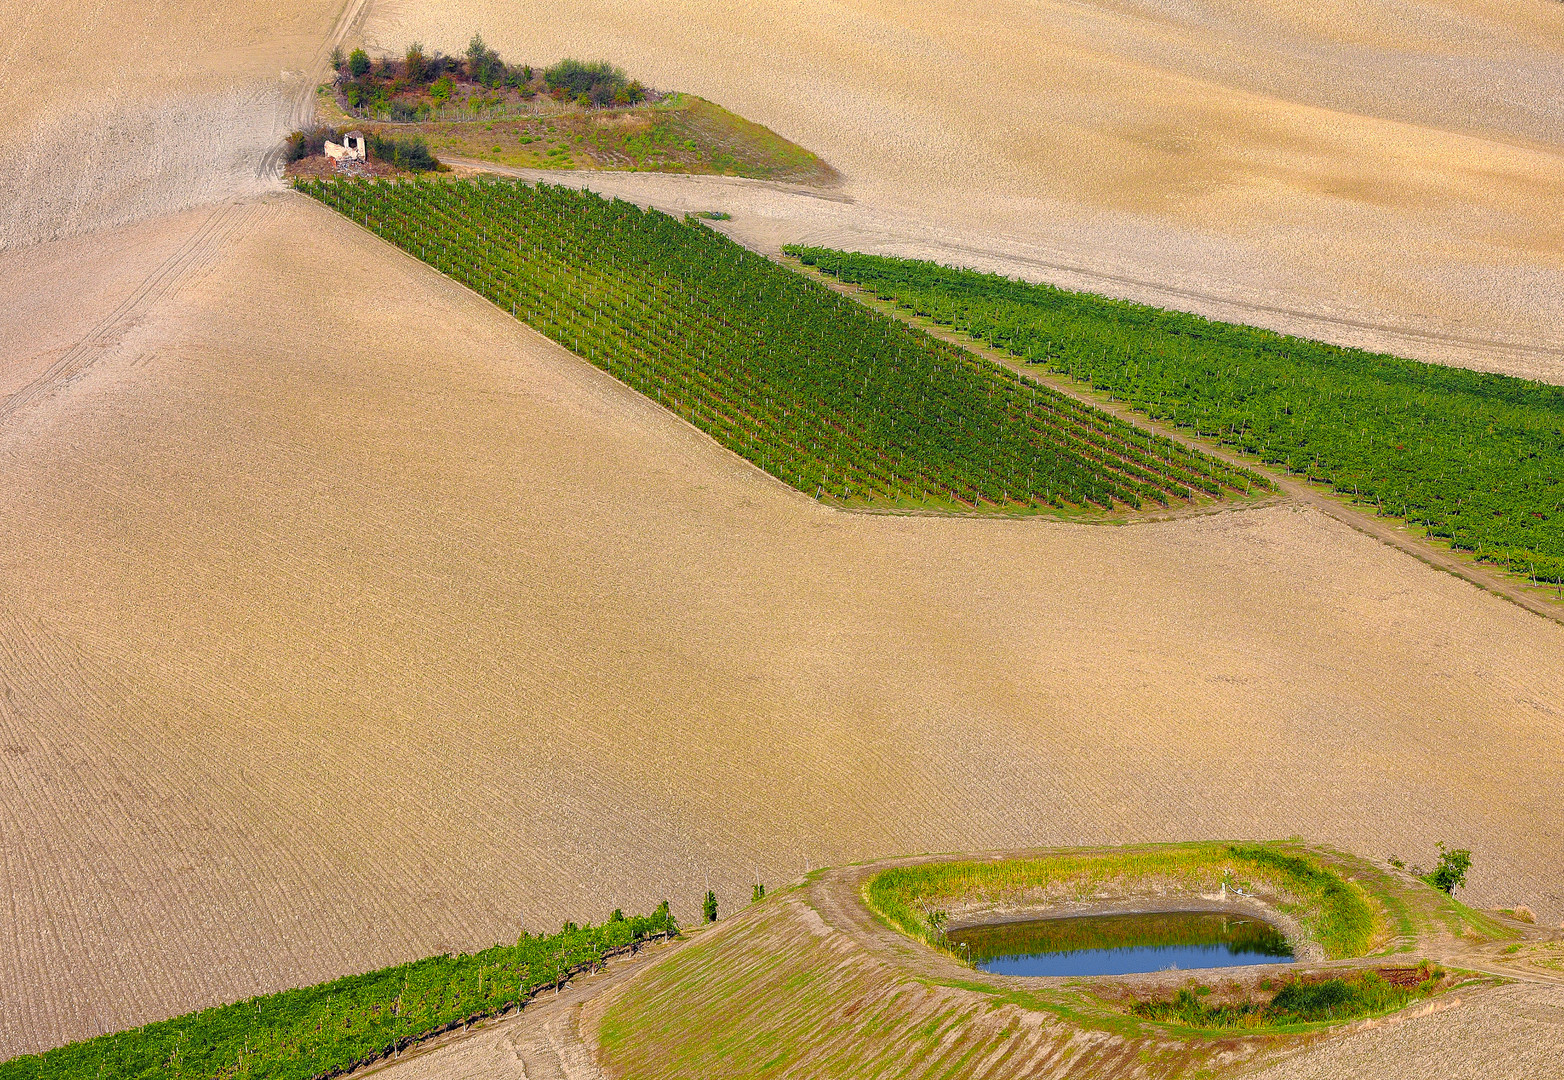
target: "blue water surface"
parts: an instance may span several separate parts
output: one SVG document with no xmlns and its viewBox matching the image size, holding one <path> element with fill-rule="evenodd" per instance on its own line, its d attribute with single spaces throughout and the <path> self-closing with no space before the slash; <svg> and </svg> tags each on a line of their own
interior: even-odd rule
<svg viewBox="0 0 1564 1080">
<path fill-rule="evenodd" d="M 1187 969 L 1216 968 L 1257 964 L 1292 963 L 1294 958 L 1236 946 L 1231 943 L 1205 945 L 1136 946 L 996 956 L 976 961 L 974 966 L 983 971 L 1001 975 L 1043 977 L 1116 975 Z"/>
</svg>

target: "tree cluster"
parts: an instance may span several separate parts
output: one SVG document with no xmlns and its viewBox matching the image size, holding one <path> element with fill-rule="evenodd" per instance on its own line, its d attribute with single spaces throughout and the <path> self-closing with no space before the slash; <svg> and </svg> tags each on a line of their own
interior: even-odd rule
<svg viewBox="0 0 1564 1080">
<path fill-rule="evenodd" d="M 372 58 L 360 47 L 345 55 L 338 49 L 331 58 L 350 109 L 389 114 L 391 120 L 405 122 L 425 119 L 429 106 L 398 100 L 398 94 L 426 92 L 436 107 L 451 99 L 458 84 L 478 85 L 488 90 L 509 89 L 526 99 L 545 92 L 560 101 L 571 100 L 588 107 L 629 106 L 646 100 L 647 88 L 604 60 L 590 63 L 566 59 L 541 72 L 526 64 L 509 64 L 475 32 L 462 56 L 446 56 L 438 51 L 427 52 L 419 41 L 410 45 L 402 57 Z"/>
</svg>

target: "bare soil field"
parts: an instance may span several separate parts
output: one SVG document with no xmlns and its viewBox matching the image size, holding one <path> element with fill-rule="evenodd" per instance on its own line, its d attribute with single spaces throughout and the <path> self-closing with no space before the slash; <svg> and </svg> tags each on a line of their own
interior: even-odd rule
<svg viewBox="0 0 1564 1080">
<path fill-rule="evenodd" d="M 1545 920 L 1564 918 L 1555 858 L 1563 823 L 1564 630 L 1315 513 L 1287 505 L 1135 527 L 849 515 L 818 507 L 480 300 L 304 198 L 282 193 L 220 215 L 225 238 L 57 393 L 38 395 L 0 427 L 0 875 L 12 929 L 0 947 L 0 1055 L 443 949 L 468 948 L 669 897 L 686 917 L 709 882 L 728 911 L 761 879 L 782 882 L 809 867 L 907 851 L 1298 833 L 1361 852 L 1423 858 L 1440 838 L 1477 852 L 1471 902 L 1530 905 Z M 15 272 L 19 304 L 53 283 Z M 107 295 L 77 323 L 84 337 L 99 323 Z"/>
<path fill-rule="evenodd" d="M 1135 527 L 854 516 L 819 508 L 476 298 L 300 197 L 227 200 L 270 187 L 278 137 L 300 124 L 333 31 L 365 23 L 369 45 L 460 48 L 475 28 L 516 59 L 606 55 L 652 83 L 698 93 L 815 151 L 847 175 L 840 195 L 713 179 L 624 175 L 615 184 L 735 215 L 721 226 L 762 247 L 784 239 L 951 259 L 1421 356 L 1564 381 L 1558 42 L 1564 9 L 1540 0 L 1382 5 L 1003 5 L 630 3 L 310 0 L 212 5 L 31 1 L 0 11 L 0 78 L 14 160 L 0 191 L 0 640 L 0 1057 L 267 990 L 672 899 L 686 917 L 709 882 L 728 911 L 751 887 L 822 864 L 920 850 L 1300 833 L 1364 853 L 1424 858 L 1441 838 L 1475 850 L 1472 903 L 1528 904 L 1549 922 L 1564 918 L 1557 854 L 1564 832 L 1564 631 L 1302 507 L 1286 505 Z"/>
<path fill-rule="evenodd" d="M 8 150 L 6 176 L 0 183 L 0 250 L 152 217 L 276 186 L 268 156 L 285 133 L 302 123 L 333 28 L 341 14 L 362 13 L 365 0 L 284 0 L 213 5 L 185 0 L 102 3 L 97 0 L 20 0 L 0 6 L 0 95 L 6 102 L 0 133 Z"/>
<path fill-rule="evenodd" d="M 908 222 L 899 232 L 948 233 L 937 258 L 1020 260 L 1034 276 L 1287 330 L 1295 328 L 1336 341 L 1557 380 L 1564 378 L 1564 245 L 1555 210 L 1564 197 L 1564 8 L 1550 0 L 1317 3 L 1008 2 L 973 6 L 891 0 L 712 6 L 693 2 L 549 0 L 520 7 L 491 0 L 374 0 L 364 31 L 370 46 L 394 51 L 410 39 L 458 50 L 476 27 L 506 56 L 604 55 L 654 84 L 700 94 L 812 150 L 845 174 L 847 193 L 875 216 Z M 906 246 L 880 234 L 872 250 L 928 255 L 927 245 Z"/>
</svg>

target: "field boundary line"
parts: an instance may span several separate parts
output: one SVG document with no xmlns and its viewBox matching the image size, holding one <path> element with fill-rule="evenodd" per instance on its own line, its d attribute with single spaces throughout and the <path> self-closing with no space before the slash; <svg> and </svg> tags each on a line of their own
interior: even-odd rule
<svg viewBox="0 0 1564 1080">
<path fill-rule="evenodd" d="M 1355 509 L 1314 485 L 1274 471 L 1273 467 L 1243 457 L 1223 445 L 1151 419 L 1117 401 L 1087 390 L 1074 380 L 1024 362 L 1012 354 L 918 316 L 890 302 L 882 302 L 858 286 L 839 281 L 785 256 L 778 261 L 865 305 L 991 361 L 999 363 L 1029 379 L 1147 430 L 1233 465 L 1258 472 L 1270 479 L 1284 495 L 1436 568 L 1564 626 L 1564 609 L 1544 598 L 1532 594 L 1495 571 L 1429 544 L 1378 518 Z"/>
</svg>

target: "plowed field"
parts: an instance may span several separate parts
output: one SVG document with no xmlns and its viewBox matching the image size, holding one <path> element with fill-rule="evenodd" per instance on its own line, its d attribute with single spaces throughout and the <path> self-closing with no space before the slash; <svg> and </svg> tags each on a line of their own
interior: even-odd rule
<svg viewBox="0 0 1564 1080">
<path fill-rule="evenodd" d="M 457 51 L 476 27 L 504 54 L 537 63 L 564 53 L 605 54 L 654 84 L 696 92 L 808 148 L 839 169 L 864 213 L 894 213 L 900 228 L 874 236 L 884 253 L 952 257 L 1017 260 L 1008 269 L 1226 318 L 1303 332 L 1341 342 L 1559 381 L 1564 375 L 1564 236 L 1555 209 L 1564 198 L 1564 8 L 1550 0 L 1313 0 L 1309 3 L 1145 0 L 1092 3 L 1010 0 L 977 6 L 945 0 L 809 0 L 717 6 L 690 0 L 546 0 L 518 7 L 507 0 L 375 0 L 364 31 L 371 44 L 395 50 L 411 39 Z M 839 233 L 810 242 L 871 251 Z"/>
<path fill-rule="evenodd" d="M 1561 815 L 1564 630 L 1313 514 L 1284 506 L 1135 527 L 860 516 L 820 508 L 502 313 L 301 196 L 223 212 L 223 237 L 65 388 L 26 407 L 0 428 L 0 852 L 9 928 L 0 956 L 0 1054 L 442 949 L 465 948 L 669 897 L 687 918 L 710 881 L 727 911 L 764 881 L 886 852 L 1298 833 L 1360 851 L 1422 857 L 1442 838 L 1477 851 L 1473 903 L 1529 903 L 1546 919 L 1564 917 L 1554 859 Z"/>
<path fill-rule="evenodd" d="M 1564 917 L 1557 853 L 1564 828 L 1564 629 L 1292 505 L 1133 527 L 855 516 L 818 507 L 481 301 L 301 197 L 253 197 L 344 12 L 341 0 L 190 4 L 15 3 L 0 13 L 0 78 L 12 161 L 0 194 L 0 246 L 90 232 L 92 237 L 0 253 L 0 897 L 0 1057 L 220 1001 L 669 899 L 687 917 L 709 883 L 724 909 L 810 866 L 922 850 L 1300 833 L 1363 853 L 1426 859 L 1441 838 L 1475 851 L 1472 903 L 1526 903 L 1553 923 Z M 677 190 L 694 202 L 745 192 L 730 227 L 746 236 L 959 258 L 1372 345 L 1561 379 L 1559 5 L 1462 0 L 1416 6 L 1140 6 L 629 2 L 378 1 L 368 9 L 370 44 L 459 49 L 475 28 L 518 61 L 605 55 L 653 83 L 698 93 L 814 150 L 846 174 L 845 195 L 824 199 L 717 182 Z"/>
</svg>

